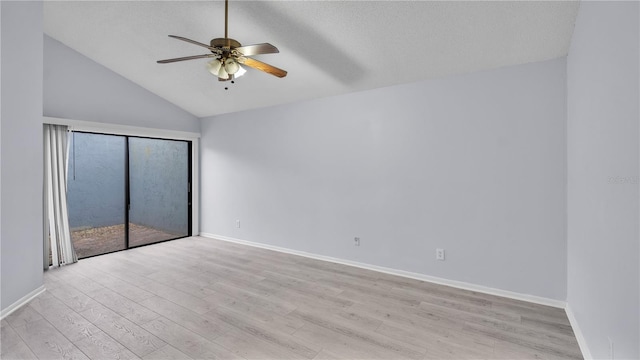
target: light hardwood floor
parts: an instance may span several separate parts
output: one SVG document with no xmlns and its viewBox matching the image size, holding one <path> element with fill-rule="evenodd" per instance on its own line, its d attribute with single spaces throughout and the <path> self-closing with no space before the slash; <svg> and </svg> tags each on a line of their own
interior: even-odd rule
<svg viewBox="0 0 640 360">
<path fill-rule="evenodd" d="M 46 292 L 1 321 L 1 359 L 189 359 L 234 358 L 245 359 L 582 359 L 573 331 L 563 310 L 389 275 L 371 271 L 210 239 L 192 237 L 82 260 L 78 263 L 45 272 Z"/>
</svg>

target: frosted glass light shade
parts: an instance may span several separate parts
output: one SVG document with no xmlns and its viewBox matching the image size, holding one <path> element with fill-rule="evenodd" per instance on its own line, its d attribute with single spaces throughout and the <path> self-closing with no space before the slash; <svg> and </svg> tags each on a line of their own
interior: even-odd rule
<svg viewBox="0 0 640 360">
<path fill-rule="evenodd" d="M 219 71 L 217 75 L 219 78 L 224 79 L 228 79 L 229 76 L 227 72 L 224 67 L 220 67 Z"/>
<path fill-rule="evenodd" d="M 209 72 L 214 75 L 217 76 L 221 67 L 221 63 L 220 60 L 216 59 L 213 60 L 207 63 L 206 66 Z"/>
<path fill-rule="evenodd" d="M 235 78 L 241 77 L 243 75 L 247 72 L 243 67 L 238 64 L 238 70 L 234 75 Z"/>
<path fill-rule="evenodd" d="M 230 58 L 225 61 L 225 69 L 228 74 L 234 74 L 239 70 L 239 66 L 237 62 Z"/>
</svg>

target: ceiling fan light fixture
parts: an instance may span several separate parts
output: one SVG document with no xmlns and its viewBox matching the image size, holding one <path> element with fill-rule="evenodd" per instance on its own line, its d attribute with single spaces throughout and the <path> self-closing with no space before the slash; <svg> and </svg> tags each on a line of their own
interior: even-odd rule
<svg viewBox="0 0 640 360">
<path fill-rule="evenodd" d="M 225 79 L 225 80 L 229 78 L 229 76 L 226 70 L 225 71 L 225 67 L 221 66 L 217 75 L 220 79 Z"/>
<path fill-rule="evenodd" d="M 239 71 L 239 65 L 236 61 L 231 58 L 229 58 L 225 60 L 225 66 L 224 66 L 227 73 L 232 75 Z"/>
<path fill-rule="evenodd" d="M 247 72 L 243 67 L 238 64 L 238 69 L 236 73 L 234 74 L 234 78 L 236 78 L 240 77 L 246 73 Z"/>
<path fill-rule="evenodd" d="M 219 59 L 214 59 L 214 60 L 207 62 L 206 66 L 209 72 L 217 77 L 222 64 Z"/>
</svg>

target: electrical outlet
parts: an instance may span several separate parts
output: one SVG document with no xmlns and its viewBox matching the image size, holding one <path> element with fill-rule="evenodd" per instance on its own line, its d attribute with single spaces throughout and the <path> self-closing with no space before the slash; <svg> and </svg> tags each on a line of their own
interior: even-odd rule
<svg viewBox="0 0 640 360">
<path fill-rule="evenodd" d="M 355 246 L 360 246 L 360 239 L 359 237 L 355 237 L 354 240 Z"/>
<path fill-rule="evenodd" d="M 236 228 L 240 228 L 240 221 L 238 218 L 236 221 Z"/>
<path fill-rule="evenodd" d="M 445 250 L 443 249 L 437 248 L 436 251 L 436 260 L 439 260 L 444 261 L 445 259 Z"/>
</svg>

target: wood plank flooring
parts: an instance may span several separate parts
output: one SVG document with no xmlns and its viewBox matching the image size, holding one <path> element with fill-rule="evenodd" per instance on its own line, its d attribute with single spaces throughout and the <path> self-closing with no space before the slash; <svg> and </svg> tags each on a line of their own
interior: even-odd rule
<svg viewBox="0 0 640 360">
<path fill-rule="evenodd" d="M 44 273 L 47 291 L 3 320 L 0 346 L 2 359 L 410 359 L 581 359 L 582 355 L 564 310 L 463 290 L 341 265 L 200 237 L 192 237 L 91 258 Z"/>
</svg>

